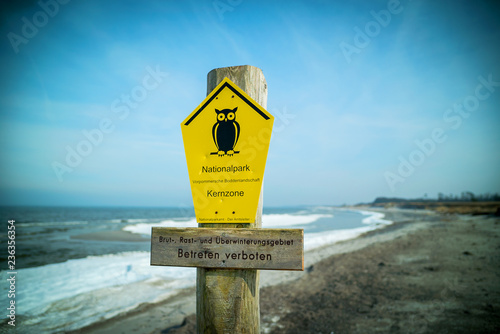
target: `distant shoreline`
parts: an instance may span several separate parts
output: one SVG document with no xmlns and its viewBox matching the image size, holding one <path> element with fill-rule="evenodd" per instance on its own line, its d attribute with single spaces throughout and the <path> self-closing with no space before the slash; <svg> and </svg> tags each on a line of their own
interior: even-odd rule
<svg viewBox="0 0 500 334">
<path fill-rule="evenodd" d="M 377 201 L 367 204 L 360 204 L 352 206 L 354 208 L 363 208 L 368 210 L 378 208 L 389 209 L 393 208 L 406 209 L 429 210 L 435 211 L 439 213 L 452 214 L 489 215 L 495 215 L 500 216 L 500 201 L 449 201 L 427 200 L 411 200 L 389 201 Z"/>
</svg>

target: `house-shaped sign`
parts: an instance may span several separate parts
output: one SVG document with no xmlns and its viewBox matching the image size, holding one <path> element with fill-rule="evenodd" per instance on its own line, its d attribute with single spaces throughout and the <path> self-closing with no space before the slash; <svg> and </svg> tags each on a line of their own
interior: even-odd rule
<svg viewBox="0 0 500 334">
<path fill-rule="evenodd" d="M 181 126 L 193 199 L 195 212 L 198 223 L 254 223 L 264 174 L 266 160 L 271 136 L 274 117 L 270 114 L 226 77 L 187 118 L 182 122 Z"/>
</svg>

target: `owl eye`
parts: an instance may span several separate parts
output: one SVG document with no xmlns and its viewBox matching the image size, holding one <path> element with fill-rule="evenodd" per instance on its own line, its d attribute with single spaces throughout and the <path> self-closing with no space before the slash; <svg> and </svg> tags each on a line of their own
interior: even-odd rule
<svg viewBox="0 0 500 334">
<path fill-rule="evenodd" d="M 229 112 L 227 116 L 228 120 L 233 120 L 235 118 L 235 114 L 233 112 Z"/>
<path fill-rule="evenodd" d="M 223 121 L 225 119 L 225 115 L 223 113 L 219 113 L 217 116 L 217 118 L 219 121 Z"/>
</svg>

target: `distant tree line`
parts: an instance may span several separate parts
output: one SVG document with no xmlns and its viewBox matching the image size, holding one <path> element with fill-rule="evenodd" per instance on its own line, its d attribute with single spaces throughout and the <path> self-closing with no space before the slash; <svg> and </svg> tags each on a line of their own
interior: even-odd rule
<svg viewBox="0 0 500 334">
<path fill-rule="evenodd" d="M 451 194 L 447 195 L 442 193 L 438 193 L 438 201 L 473 201 L 471 202 L 478 201 L 500 201 L 500 195 L 497 193 L 492 194 L 490 193 L 476 195 L 472 192 L 468 191 L 466 192 L 462 192 L 459 197 L 459 195 L 455 195 Z"/>
<path fill-rule="evenodd" d="M 421 202 L 476 202 L 480 201 L 483 202 L 500 201 L 500 196 L 498 193 L 490 194 L 492 193 L 481 194 L 477 195 L 472 192 L 468 191 L 464 191 L 459 195 L 450 194 L 438 193 L 437 199 L 431 199 L 427 197 L 426 193 L 423 198 L 410 199 L 396 198 L 383 197 L 379 197 L 375 199 L 374 204 L 381 203 L 388 203 Z"/>
</svg>

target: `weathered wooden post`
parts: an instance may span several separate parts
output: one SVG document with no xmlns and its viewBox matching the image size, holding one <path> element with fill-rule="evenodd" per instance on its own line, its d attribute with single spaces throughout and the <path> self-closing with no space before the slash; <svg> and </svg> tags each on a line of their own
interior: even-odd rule
<svg viewBox="0 0 500 334">
<path fill-rule="evenodd" d="M 259 283 L 259 270 L 253 269 L 243 269 L 231 270 L 204 268 L 197 268 L 197 325 L 198 333 L 260 333 Z M 267 85 L 264 75 L 259 68 L 251 66 L 235 66 L 215 69 L 208 73 L 207 80 L 207 96 L 226 76 L 266 110 L 267 107 Z M 227 224 L 199 224 L 200 227 L 219 228 L 260 228 L 262 224 L 263 188 L 262 186 L 254 224 L 245 223 Z"/>
<path fill-rule="evenodd" d="M 259 269 L 274 270 L 303 270 L 303 229 L 262 229 L 263 179 L 266 159 L 272 131 L 273 117 L 264 108 L 267 104 L 267 85 L 261 70 L 251 66 L 238 66 L 212 70 L 208 75 L 207 97 L 181 124 L 193 199 L 198 228 L 175 228 L 153 227 L 151 241 L 151 265 L 182 266 L 197 267 L 197 333 L 260 333 L 259 295 Z"/>
</svg>

